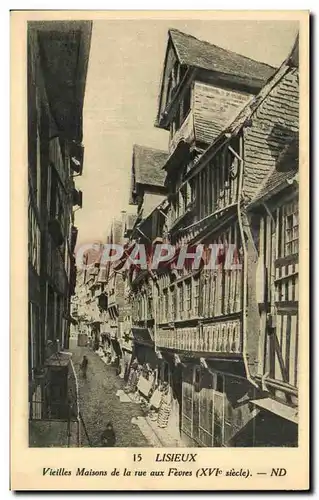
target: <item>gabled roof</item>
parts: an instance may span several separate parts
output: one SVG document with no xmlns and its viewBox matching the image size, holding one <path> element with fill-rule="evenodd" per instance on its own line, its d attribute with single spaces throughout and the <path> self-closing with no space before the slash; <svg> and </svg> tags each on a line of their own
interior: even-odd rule
<svg viewBox="0 0 319 500">
<path fill-rule="evenodd" d="M 193 92 L 194 96 L 193 109 L 193 121 L 195 140 L 196 142 L 209 145 L 226 127 L 230 125 L 239 113 L 254 96 L 251 94 L 229 90 L 225 90 L 212 85 L 203 84 L 202 82 L 195 82 Z"/>
<path fill-rule="evenodd" d="M 265 189 L 272 189 L 272 183 L 279 181 L 288 176 L 282 172 L 288 172 L 288 168 L 282 168 L 282 158 L 288 154 L 287 145 L 289 145 L 289 153 L 295 156 L 294 161 L 290 162 L 292 174 L 298 167 L 298 159 L 293 151 L 298 152 L 299 112 L 299 85 L 298 36 L 293 48 L 287 58 L 273 76 L 262 89 L 258 95 L 244 107 L 232 124 L 220 134 L 198 160 L 198 165 L 203 164 L 221 142 L 230 137 L 235 136 L 244 128 L 244 153 L 245 163 L 244 186 L 244 195 L 247 201 L 251 202 L 260 196 L 261 187 Z M 264 184 L 268 178 L 269 185 Z"/>
<path fill-rule="evenodd" d="M 293 47 L 290 53 L 286 59 L 273 75 L 273 76 L 261 90 L 257 96 L 243 108 L 236 118 L 227 130 L 229 132 L 233 134 L 237 132 L 252 116 L 257 110 L 258 108 L 266 98 L 292 68 L 299 69 L 299 35 L 298 33 Z"/>
<path fill-rule="evenodd" d="M 298 171 L 298 166 L 288 172 L 280 171 L 275 168 L 272 169 L 265 181 L 262 185 L 255 198 L 252 202 L 254 205 L 260 203 L 261 201 L 271 197 L 272 196 L 283 189 L 283 186 L 288 186 L 291 179 L 295 178 Z"/>
<path fill-rule="evenodd" d="M 180 64 L 195 67 L 226 74 L 240 76 L 246 78 L 252 78 L 259 79 L 265 82 L 271 77 L 275 70 L 275 68 L 267 64 L 251 59 L 247 57 L 225 49 L 205 41 L 200 40 L 193 36 L 182 32 L 176 29 L 170 29 L 169 34 L 177 54 Z"/>
<path fill-rule="evenodd" d="M 244 136 L 245 160 L 244 191 L 246 196 L 250 199 L 255 198 L 261 185 L 270 172 L 278 170 L 279 172 L 287 171 L 287 167 L 283 168 L 283 156 L 287 155 L 286 149 L 288 144 L 292 144 L 297 140 L 299 129 L 299 97 L 298 70 L 290 67 L 288 71 L 271 91 L 258 108 L 255 115 L 252 118 L 252 122 L 251 126 L 245 129 Z M 295 168 L 296 164 L 296 160 L 290 161 L 290 168 Z"/>
<path fill-rule="evenodd" d="M 137 185 L 147 185 L 149 186 L 163 188 L 165 184 L 166 173 L 163 169 L 169 154 L 164 151 L 148 147 L 135 144 L 133 147 L 133 157 L 131 173 L 130 204 L 134 204 L 134 195 L 136 192 Z"/>
<path fill-rule="evenodd" d="M 165 82 L 168 78 L 167 67 L 170 51 L 173 50 L 179 63 L 182 67 L 191 71 L 197 69 L 204 71 L 209 72 L 211 77 L 221 78 L 225 81 L 229 80 L 246 87 L 247 92 L 251 90 L 255 93 L 262 87 L 275 72 L 275 68 L 265 63 L 260 62 L 226 49 L 217 46 L 175 29 L 168 29 L 168 40 L 162 75 L 157 114 L 155 125 L 160 126 L 162 114 L 164 111 L 163 98 L 166 91 Z M 163 128 L 167 128 L 166 124 Z"/>
</svg>

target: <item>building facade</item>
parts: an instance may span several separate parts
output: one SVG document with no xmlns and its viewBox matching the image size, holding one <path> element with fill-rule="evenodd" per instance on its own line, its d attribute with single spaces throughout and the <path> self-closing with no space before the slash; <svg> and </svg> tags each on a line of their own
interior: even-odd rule
<svg viewBox="0 0 319 500">
<path fill-rule="evenodd" d="M 298 379 L 298 176 L 299 89 L 298 84 L 298 41 L 289 57 L 277 70 L 173 30 L 169 32 L 156 125 L 169 131 L 169 147 L 161 169 L 166 196 L 143 211 L 143 189 L 137 190 L 136 151 L 133 155 L 131 200 L 138 200 L 138 217 L 131 239 L 132 243 L 142 243 L 154 249 L 158 242 L 167 242 L 180 251 L 201 244 L 206 248 L 213 244 L 219 245 L 216 270 L 205 269 L 204 262 L 195 270 L 191 259 L 181 270 L 176 267 L 176 259 L 157 271 L 131 266 L 129 279 L 133 311 L 132 332 L 137 362 L 155 368 L 157 384 L 162 381 L 170 387 L 169 428 L 174 427 L 184 443 L 193 446 L 297 446 Z M 138 168 L 153 175 L 155 164 L 151 155 L 145 155 Z M 225 265 L 226 253 L 231 244 L 236 249 L 230 267 Z"/>
<path fill-rule="evenodd" d="M 29 313 L 28 337 L 29 341 L 29 416 L 31 421 L 54 418 L 64 418 L 66 410 L 67 384 L 62 382 L 67 378 L 68 358 L 60 353 L 69 347 L 70 326 L 72 319 L 70 313 L 70 299 L 74 292 L 76 277 L 74 252 L 78 230 L 74 224 L 74 207 L 82 207 L 82 193 L 75 188 L 74 176 L 82 174 L 83 162 L 82 125 L 82 111 L 91 32 L 91 24 L 87 22 L 66 23 L 62 22 L 33 22 L 28 25 L 27 47 L 28 51 L 28 201 Z"/>
</svg>

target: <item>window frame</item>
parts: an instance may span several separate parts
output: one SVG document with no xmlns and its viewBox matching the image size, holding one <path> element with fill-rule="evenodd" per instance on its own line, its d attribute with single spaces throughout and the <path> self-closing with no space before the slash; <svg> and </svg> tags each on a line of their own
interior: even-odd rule
<svg viewBox="0 0 319 500">
<path fill-rule="evenodd" d="M 293 255 L 299 252 L 299 207 L 298 198 L 293 198 L 290 202 L 286 204 L 282 207 L 283 213 L 282 212 L 283 220 L 284 233 L 283 244 L 283 256 L 286 257 Z M 291 225 L 287 223 L 291 219 Z M 297 236 L 293 233 L 296 231 L 297 232 Z M 291 233 L 288 239 L 288 232 Z M 291 250 L 287 251 L 287 246 Z M 296 249 L 296 245 L 297 247 L 297 252 Z"/>
</svg>

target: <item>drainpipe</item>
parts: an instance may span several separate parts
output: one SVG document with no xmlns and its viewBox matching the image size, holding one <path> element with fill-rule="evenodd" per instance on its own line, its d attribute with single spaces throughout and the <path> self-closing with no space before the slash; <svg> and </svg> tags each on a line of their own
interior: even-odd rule
<svg viewBox="0 0 319 500">
<path fill-rule="evenodd" d="M 240 163 L 237 204 L 237 213 L 243 252 L 243 256 L 244 260 L 243 264 L 244 268 L 243 270 L 242 309 L 242 346 L 244 363 L 247 379 L 254 387 L 258 388 L 258 384 L 251 378 L 246 356 L 246 344 L 247 322 L 246 320 L 247 316 L 247 291 L 248 277 L 247 273 L 248 265 L 248 257 L 241 210 L 241 204 L 243 193 L 244 165 L 244 146 L 243 133 L 240 137 L 239 155 L 235 155 Z"/>
</svg>

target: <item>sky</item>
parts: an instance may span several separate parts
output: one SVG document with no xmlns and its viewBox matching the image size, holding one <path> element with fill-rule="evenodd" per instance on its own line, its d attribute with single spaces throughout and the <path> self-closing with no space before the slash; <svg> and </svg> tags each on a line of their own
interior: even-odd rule
<svg viewBox="0 0 319 500">
<path fill-rule="evenodd" d="M 83 113 L 83 142 L 85 149 L 83 175 L 77 179 L 77 187 L 83 191 L 83 209 L 76 211 L 76 224 L 79 230 L 78 244 L 90 243 L 98 240 L 105 241 L 112 219 L 119 216 L 123 209 L 134 213 L 137 208 L 128 205 L 133 143 L 165 150 L 168 148 L 168 132 L 154 127 L 162 71 L 168 36 L 168 28 L 175 28 L 222 47 L 277 67 L 282 63 L 292 48 L 298 29 L 298 23 L 291 21 L 223 21 L 199 20 L 98 20 L 93 23 L 91 45 Z"/>
</svg>

